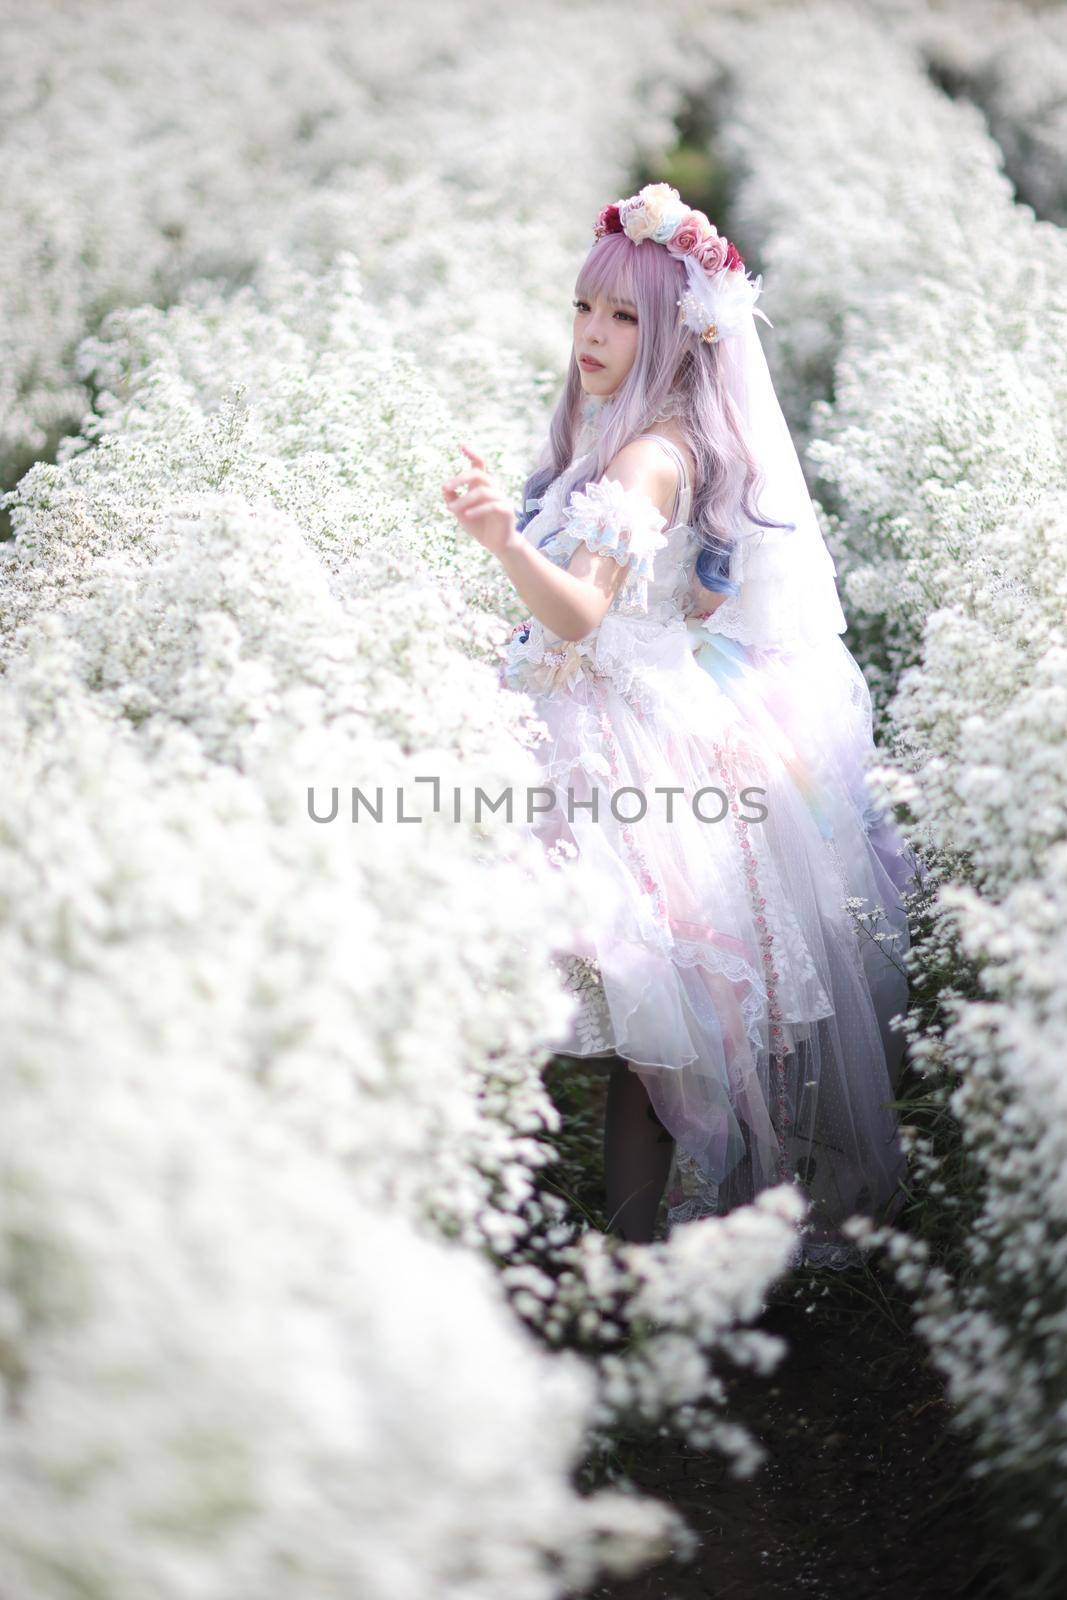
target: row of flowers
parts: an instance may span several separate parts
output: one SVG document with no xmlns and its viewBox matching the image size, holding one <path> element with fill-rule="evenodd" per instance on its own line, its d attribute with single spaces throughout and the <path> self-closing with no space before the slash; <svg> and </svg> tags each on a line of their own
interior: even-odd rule
<svg viewBox="0 0 1067 1600">
<path fill-rule="evenodd" d="M 526 707 L 495 682 L 504 589 L 438 505 L 454 439 L 492 425 L 502 469 L 519 475 L 568 352 L 565 285 L 594 206 L 672 133 L 669 115 L 698 68 L 657 9 L 605 30 L 595 9 L 546 1 L 521 13 L 467 0 L 426 8 L 259 9 L 115 0 L 109 21 L 42 14 L 10 36 L 10 266 L 0 286 L 8 465 L 94 402 L 80 429 L 23 476 L 8 504 L 17 535 L 0 558 L 0 757 L 6 774 L 0 950 L 5 976 L 1 1375 L 10 1392 L 0 1498 L 2 1569 L 12 1592 L 53 1600 L 71 1594 L 455 1596 L 547 1600 L 687 1542 L 677 1516 L 637 1493 L 576 1493 L 575 1470 L 623 1421 L 668 1422 L 746 1471 L 761 1453 L 747 1432 L 720 1415 L 719 1354 L 770 1371 L 783 1345 L 747 1328 L 793 1247 L 793 1199 L 783 1191 L 723 1222 L 632 1252 L 580 1227 L 538 1179 L 559 1122 L 539 1069 L 573 1009 L 549 956 L 564 913 L 555 876 L 516 828 L 450 825 L 418 779 L 520 787 L 535 780 Z M 396 786 L 420 828 L 318 830 L 306 821 L 306 788 L 355 779 Z M 500 86 L 520 73 L 529 86 L 520 117 Z M 588 74 L 614 85 L 608 103 L 585 93 Z M 572 231 L 545 228 L 545 193 Z"/>
<path fill-rule="evenodd" d="M 0 0 L 6 63 L 0 139 L 5 155 L 4 271 L 0 274 L 0 485 L 6 487 L 78 426 L 97 396 L 92 381 L 76 370 L 75 348 L 112 307 L 176 303 L 199 278 L 225 285 L 265 281 L 273 257 L 317 275 L 346 250 L 358 258 L 364 295 L 387 308 L 394 343 L 433 366 L 439 393 L 461 414 L 466 432 L 497 439 L 508 470 L 519 476 L 538 441 L 536 415 L 566 356 L 568 294 L 560 293 L 586 240 L 581 221 L 629 178 L 611 152 L 646 160 L 673 141 L 676 97 L 699 80 L 704 65 L 683 52 L 669 5 L 658 24 L 639 0 L 627 6 L 627 37 L 589 39 L 585 12 L 548 0 L 521 14 L 487 0 L 449 0 L 440 7 L 312 4 L 299 16 L 285 0 L 264 0 L 253 30 L 244 5 L 191 0 L 178 9 L 162 0 L 108 0 L 106 28 L 92 12 L 26 8 Z M 522 137 L 523 122 L 558 149 L 560 108 L 565 106 L 570 140 L 584 162 L 546 164 L 544 139 Z M 522 78 L 522 114 L 500 78 L 482 69 L 483 58 Z M 606 100 L 586 92 L 591 76 L 621 89 Z M 545 226 L 545 176 L 550 170 L 554 223 Z M 471 374 L 486 374 L 472 395 Z"/>
<path fill-rule="evenodd" d="M 1056 0 L 1026 4 L 1016 0 L 948 0 L 936 9 L 914 0 L 910 9 L 899 18 L 933 70 L 950 91 L 973 100 L 986 115 L 1020 199 L 1033 207 L 1037 215 L 1061 225 L 1067 224 L 1067 108 L 1064 86 L 1067 81 L 1067 10 Z"/>
<path fill-rule="evenodd" d="M 912 1060 L 958 1128 L 958 1144 L 911 1129 L 917 1200 L 906 1232 L 875 1234 L 913 1295 L 918 1325 L 947 1381 L 959 1423 L 975 1429 L 974 1475 L 992 1477 L 1034 1595 L 1060 1591 L 1067 1518 L 1067 1082 L 1060 1063 L 1065 1026 L 1067 730 L 1067 472 L 1067 237 L 1016 203 L 986 124 L 973 105 L 947 97 L 932 81 L 908 27 L 827 4 L 801 16 L 787 11 L 742 31 L 723 122 L 722 146 L 740 174 L 736 209 L 774 287 L 774 358 L 789 376 L 794 416 L 811 439 L 808 458 L 845 589 L 851 643 L 876 691 L 889 762 L 884 772 L 941 882 L 913 960 Z M 952 1249 L 933 1260 L 926 1238 L 951 1239 Z M 870 93 L 870 61 L 879 61 L 878 94 Z"/>
</svg>

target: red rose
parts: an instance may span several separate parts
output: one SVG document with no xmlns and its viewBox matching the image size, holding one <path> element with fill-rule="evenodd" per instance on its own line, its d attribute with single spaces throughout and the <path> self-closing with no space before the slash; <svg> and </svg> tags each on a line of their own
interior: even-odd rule
<svg viewBox="0 0 1067 1600">
<path fill-rule="evenodd" d="M 597 239 L 609 233 L 623 232 L 618 203 L 614 203 L 604 207 L 596 220 L 594 232 Z"/>
<path fill-rule="evenodd" d="M 742 258 L 734 245 L 730 243 L 726 259 L 724 265 L 731 270 L 737 269 L 744 270 L 744 262 Z"/>
</svg>

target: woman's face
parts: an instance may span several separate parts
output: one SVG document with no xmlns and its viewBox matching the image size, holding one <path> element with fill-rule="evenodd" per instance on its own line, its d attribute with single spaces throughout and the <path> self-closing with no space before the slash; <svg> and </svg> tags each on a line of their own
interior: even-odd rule
<svg viewBox="0 0 1067 1600">
<path fill-rule="evenodd" d="M 629 373 L 636 355 L 638 332 L 637 307 L 629 300 L 607 300 L 598 294 L 591 302 L 576 293 L 573 332 L 574 356 L 586 394 L 605 398 L 613 394 Z M 589 356 L 600 362 L 599 366 L 587 365 L 582 358 Z"/>
</svg>

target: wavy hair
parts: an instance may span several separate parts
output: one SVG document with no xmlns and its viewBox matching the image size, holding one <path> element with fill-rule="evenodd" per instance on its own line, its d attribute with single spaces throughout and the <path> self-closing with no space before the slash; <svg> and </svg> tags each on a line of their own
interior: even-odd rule
<svg viewBox="0 0 1067 1600">
<path fill-rule="evenodd" d="M 593 244 L 577 276 L 575 295 L 590 302 L 596 294 L 630 299 L 639 313 L 637 347 L 631 370 L 614 395 L 611 418 L 605 419 L 592 470 L 576 472 L 565 486 L 567 495 L 603 474 L 609 462 L 630 441 L 647 429 L 667 402 L 679 401 L 676 418 L 696 461 L 690 522 L 703 542 L 696 564 L 697 579 L 710 591 L 737 594 L 740 586 L 728 578 L 731 548 L 744 535 L 743 518 L 758 528 L 792 526 L 760 515 L 756 506 L 763 479 L 746 439 L 742 418 L 727 388 L 718 345 L 703 342 L 678 320 L 678 303 L 688 286 L 684 264 L 661 244 L 648 239 L 635 244 L 625 233 L 607 233 Z M 572 467 L 587 398 L 573 352 L 564 388 L 549 425 L 548 438 L 535 469 L 523 487 L 523 504 L 540 497 L 548 484 Z"/>
</svg>

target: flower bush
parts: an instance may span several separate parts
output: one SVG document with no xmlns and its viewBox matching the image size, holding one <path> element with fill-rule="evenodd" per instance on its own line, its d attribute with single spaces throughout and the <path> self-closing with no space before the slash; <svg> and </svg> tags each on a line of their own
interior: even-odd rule
<svg viewBox="0 0 1067 1600">
<path fill-rule="evenodd" d="M 670 115 L 697 67 L 658 9 L 625 8 L 629 33 L 590 28 L 590 10 L 549 4 L 518 15 L 456 0 L 424 13 L 372 13 L 322 5 L 250 30 L 245 8 L 113 4 L 106 27 L 58 10 L 13 28 L 11 113 L 0 131 L 14 216 L 2 289 L 4 457 L 11 478 L 39 454 L 6 499 L 15 538 L 0 547 L 0 749 L 9 779 L 0 849 L 8 1037 L 3 1073 L 0 1371 L 8 1404 L 0 1587 L 53 1600 L 79 1592 L 187 1594 L 556 1595 L 688 1543 L 677 1517 L 635 1492 L 578 1494 L 573 1470 L 615 1427 L 669 1421 L 750 1471 L 760 1452 L 722 1410 L 721 1351 L 769 1370 L 785 1347 L 745 1330 L 794 1248 L 796 1197 L 779 1190 L 745 1216 L 679 1230 L 663 1247 L 626 1254 L 585 1233 L 538 1181 L 559 1119 L 539 1073 L 572 1008 L 550 956 L 566 911 L 558 878 L 527 834 L 499 820 L 452 822 L 450 793 L 536 782 L 530 702 L 498 693 L 495 654 L 517 612 L 502 581 L 439 506 L 458 434 L 489 433 L 497 469 L 518 481 L 568 345 L 558 292 L 587 242 L 581 219 L 672 133 Z M 400 800 L 412 825 L 349 819 L 354 788 Z M 591 70 L 615 85 L 609 105 L 582 92 Z M 564 228 L 556 238 L 543 220 L 549 175 Z M 522 116 L 499 86 L 523 73 Z"/>
<path fill-rule="evenodd" d="M 1055 0 L 1020 5 L 1019 0 L 948 0 L 935 10 L 913 0 L 899 19 L 929 65 L 949 91 L 975 101 L 985 113 L 1021 200 L 1033 207 L 1037 215 L 1062 225 L 1067 224 L 1067 104 L 1063 92 L 1067 73 L 1067 14 Z"/>
<path fill-rule="evenodd" d="M 1067 240 L 1014 199 L 993 140 L 974 105 L 950 99 L 932 82 L 906 21 L 831 6 L 779 11 L 738 31 L 721 138 L 739 172 L 737 209 L 775 287 L 777 358 L 792 370 L 795 412 L 807 409 L 808 457 L 847 594 L 851 641 L 877 690 L 891 756 L 879 775 L 893 785 L 914 840 L 936 866 L 927 929 L 911 956 L 916 992 L 939 986 L 936 1015 L 917 1006 L 908 1022 L 914 1065 L 958 1127 L 958 1150 L 946 1150 L 915 1125 L 910 1129 L 917 1194 L 909 1231 L 855 1229 L 882 1246 L 915 1296 L 918 1321 L 976 1445 L 975 1476 L 993 1476 L 1036 1588 L 1060 1578 L 1067 1516 L 1067 1163 L 1067 1108 L 1058 1064 L 1063 1027 L 1064 819 L 1067 814 L 1067 659 L 1063 624 L 1067 541 L 1064 420 L 1067 415 Z M 871 94 L 868 65 L 879 60 L 878 93 Z"/>
<path fill-rule="evenodd" d="M 241 0 L 190 0 L 178 9 L 160 0 L 109 0 L 89 13 L 69 4 L 27 9 L 0 0 L 6 67 L 0 126 L 6 216 L 0 284 L 0 481 L 9 484 L 77 427 L 94 393 L 74 368 L 74 349 L 112 307 L 178 303 L 198 278 L 233 287 L 252 280 L 273 254 L 316 275 L 346 250 L 358 257 L 366 294 L 385 309 L 398 342 L 428 363 L 438 392 L 460 406 L 468 431 L 519 438 L 524 463 L 539 435 L 536 398 L 553 385 L 568 345 L 558 286 L 585 253 L 583 219 L 629 168 L 674 141 L 673 112 L 686 85 L 702 72 L 667 16 L 637 0 L 619 3 L 615 29 L 589 26 L 595 11 L 546 0 L 520 11 L 485 0 L 447 0 L 433 7 L 321 1 L 299 9 L 279 0 L 258 5 L 254 27 Z M 488 392 L 471 395 L 472 372 L 492 374 Z M 543 223 L 549 181 L 559 230 Z M 589 81 L 612 82 L 611 97 L 589 95 Z"/>
</svg>

